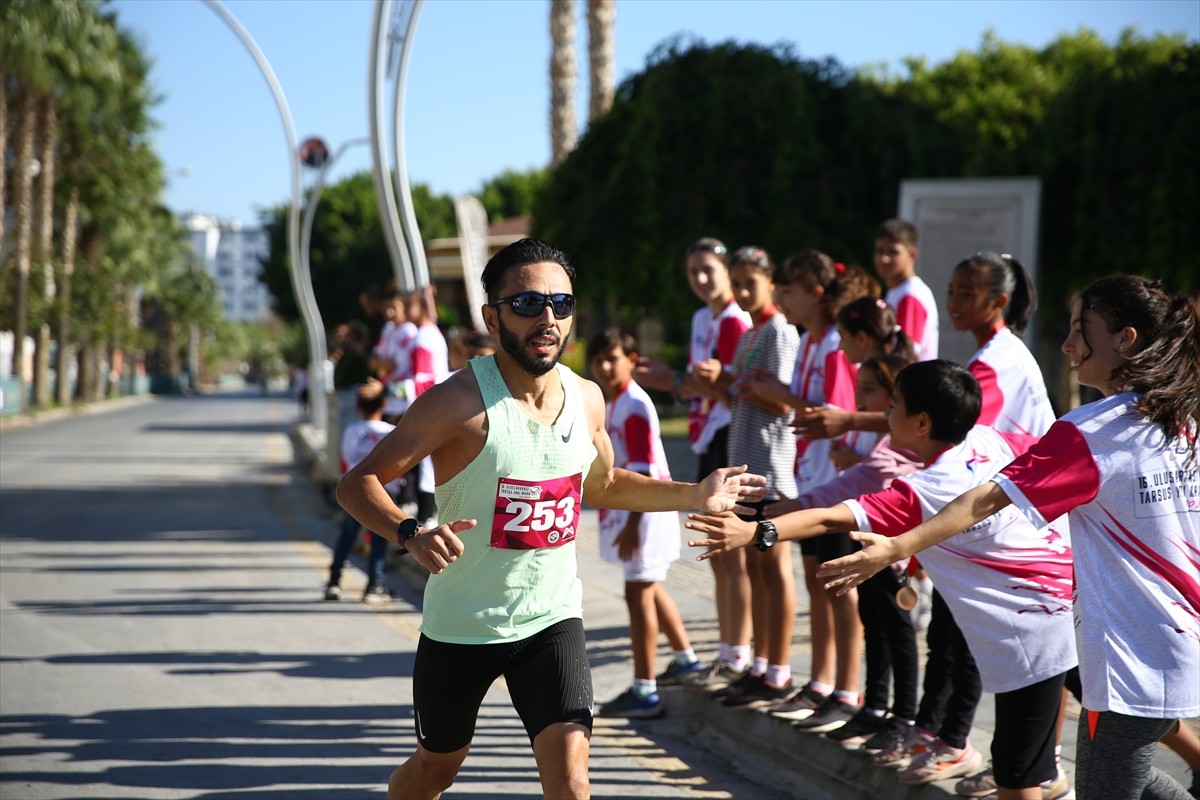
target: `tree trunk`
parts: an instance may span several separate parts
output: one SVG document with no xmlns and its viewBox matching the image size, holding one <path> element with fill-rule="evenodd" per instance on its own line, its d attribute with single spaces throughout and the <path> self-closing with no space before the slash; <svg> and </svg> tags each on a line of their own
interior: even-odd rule
<svg viewBox="0 0 1200 800">
<path fill-rule="evenodd" d="M 14 346 L 12 358 L 12 375 L 22 380 L 29 380 L 29 375 L 25 363 L 25 338 L 27 330 L 28 295 L 31 260 L 33 201 L 33 179 L 32 168 L 34 137 L 36 125 L 36 103 L 28 91 L 19 91 L 17 109 L 13 197 L 15 202 L 15 257 L 17 276 L 13 317 Z"/>
<path fill-rule="evenodd" d="M 72 187 L 64 213 L 64 220 L 62 234 L 62 244 L 59 306 L 56 322 L 57 362 L 56 371 L 57 375 L 56 396 L 58 404 L 64 406 L 70 403 L 72 397 L 69 372 L 70 358 L 70 320 L 71 288 L 76 253 L 79 192 L 78 187 Z"/>
<path fill-rule="evenodd" d="M 575 95 L 577 73 L 575 49 L 575 0 L 552 0 L 551 7 L 550 27 L 552 40 L 552 51 L 550 67 L 551 97 L 550 120 L 551 134 L 552 166 L 559 165 L 574 148 L 576 142 Z"/>
<path fill-rule="evenodd" d="M 53 258 L 53 245 L 54 191 L 58 129 L 57 108 L 53 96 L 47 96 L 41 100 L 40 116 L 41 142 L 40 150 L 42 167 L 39 177 L 41 190 L 39 195 L 37 227 L 37 250 L 41 264 L 42 313 L 36 339 L 33 378 L 33 403 L 35 408 L 47 408 L 50 402 L 49 370 L 50 366 L 51 332 L 49 321 L 49 312 L 56 291 Z"/>
<path fill-rule="evenodd" d="M 589 124 L 606 114 L 613 103 L 615 76 L 615 0 L 588 0 L 589 96 Z"/>
<path fill-rule="evenodd" d="M 8 135 L 8 84 L 6 72 L 0 67 L 0 285 L 3 285 L 4 267 L 3 255 L 5 251 L 6 189 L 6 182 L 8 166 L 7 161 Z"/>
</svg>

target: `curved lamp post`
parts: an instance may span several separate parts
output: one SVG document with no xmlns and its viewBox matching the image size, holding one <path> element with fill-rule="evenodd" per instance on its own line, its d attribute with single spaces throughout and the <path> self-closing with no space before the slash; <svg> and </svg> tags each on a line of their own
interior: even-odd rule
<svg viewBox="0 0 1200 800">
<path fill-rule="evenodd" d="M 327 345 L 325 331 L 315 299 L 306 254 L 302 255 L 300 243 L 299 208 L 301 189 L 300 165 L 296 135 L 289 107 L 281 87 L 267 59 L 248 32 L 219 0 L 203 0 L 234 32 L 253 58 L 268 83 L 282 120 L 288 148 L 290 173 L 290 201 L 287 229 L 288 249 L 292 286 L 296 302 L 305 324 L 309 346 L 309 394 L 311 422 L 321 439 L 327 435 Z"/>
</svg>

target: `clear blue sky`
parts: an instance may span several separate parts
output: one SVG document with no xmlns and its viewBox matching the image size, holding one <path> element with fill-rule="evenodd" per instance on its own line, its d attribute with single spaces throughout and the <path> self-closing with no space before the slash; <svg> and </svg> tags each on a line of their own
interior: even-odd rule
<svg viewBox="0 0 1200 800">
<path fill-rule="evenodd" d="M 1004 40 L 1042 46 L 1061 33 L 1088 27 L 1110 41 L 1129 25 L 1144 33 L 1181 33 L 1194 42 L 1200 35 L 1200 0 L 842 0 L 617 0 L 616 41 L 618 82 L 641 68 L 647 55 L 666 38 L 683 31 L 706 41 L 789 42 L 805 58 L 832 56 L 848 66 L 885 62 L 897 69 L 905 56 L 923 56 L 931 63 L 943 62 L 961 49 L 976 49 L 990 27 Z M 406 138 L 410 178 L 450 195 L 470 192 L 506 168 L 522 169 L 544 165 L 549 159 L 548 106 L 549 0 L 427 0 L 409 64 Z M 154 140 L 170 175 L 166 201 L 170 208 L 231 216 L 253 225 L 257 208 L 287 201 L 289 176 L 283 131 L 266 83 L 232 32 L 199 0 L 117 0 L 112 4 L 122 25 L 139 36 L 155 63 L 151 78 L 164 101 L 153 112 L 160 124 Z M 298 137 L 321 135 L 332 147 L 367 135 L 367 57 L 372 3 L 366 0 L 227 0 L 226 5 L 250 32 L 270 60 L 288 98 Z M 586 18 L 581 1 L 577 24 L 579 65 L 579 123 L 587 121 Z M 334 179 L 370 167 L 367 147 L 351 147 L 330 176 Z"/>
</svg>

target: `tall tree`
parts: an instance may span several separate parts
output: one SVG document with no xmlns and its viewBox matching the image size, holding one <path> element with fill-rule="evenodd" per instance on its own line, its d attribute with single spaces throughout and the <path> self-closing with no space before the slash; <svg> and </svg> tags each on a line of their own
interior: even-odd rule
<svg viewBox="0 0 1200 800">
<path fill-rule="evenodd" d="M 552 44 L 550 67 L 551 96 L 550 100 L 551 166 L 558 166 L 574 148 L 576 141 L 575 97 L 577 74 L 575 43 L 576 34 L 575 13 L 575 0 L 551 0 L 550 11 L 550 29 Z"/>
<path fill-rule="evenodd" d="M 613 103 L 615 78 L 615 23 L 616 11 L 615 0 L 587 0 L 588 18 L 589 82 L 589 123 L 606 114 Z"/>
</svg>

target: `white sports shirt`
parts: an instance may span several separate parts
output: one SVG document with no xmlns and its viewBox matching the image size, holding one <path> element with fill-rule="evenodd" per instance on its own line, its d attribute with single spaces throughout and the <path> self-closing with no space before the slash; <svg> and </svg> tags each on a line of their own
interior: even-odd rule
<svg viewBox="0 0 1200 800">
<path fill-rule="evenodd" d="M 939 318 L 936 303 L 932 292 L 924 281 L 914 275 L 886 292 L 885 300 L 895 310 L 897 322 L 903 331 L 912 339 L 918 360 L 931 360 L 937 358 L 939 339 Z"/>
<path fill-rule="evenodd" d="M 688 368 L 699 362 L 713 358 L 719 359 L 724 369 L 729 369 L 734 360 L 739 339 L 752 325 L 750 316 L 731 299 L 718 316 L 714 316 L 707 306 L 698 309 L 692 317 Z M 694 453 L 705 453 L 716 432 L 730 424 L 732 414 L 726 404 L 701 397 L 695 397 L 689 403 L 689 439 Z"/>
<path fill-rule="evenodd" d="M 982 392 L 982 408 L 978 423 L 1003 431 L 1040 436 L 1048 431 L 1055 419 L 1040 368 L 1023 341 L 1006 326 L 998 329 L 973 356 L 966 367 L 979 381 Z"/>
</svg>

